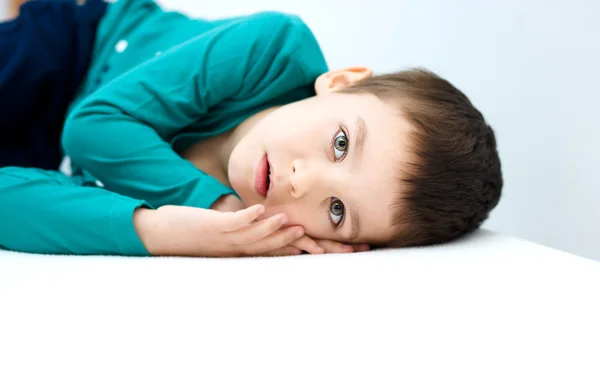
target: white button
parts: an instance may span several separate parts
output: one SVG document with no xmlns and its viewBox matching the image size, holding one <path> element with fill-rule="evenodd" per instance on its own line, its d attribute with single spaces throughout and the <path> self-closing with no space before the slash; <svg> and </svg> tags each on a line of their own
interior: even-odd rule
<svg viewBox="0 0 600 380">
<path fill-rule="evenodd" d="M 87 0 L 77 0 L 76 3 L 78 6 L 82 6 L 85 5 L 86 1 Z"/>
<path fill-rule="evenodd" d="M 103 188 L 104 186 L 104 185 L 101 181 L 97 180 L 96 179 L 95 183 L 97 186 Z"/>
<path fill-rule="evenodd" d="M 163 52 L 159 51 L 155 53 L 155 56 L 158 56 L 162 54 L 162 53 Z"/>
<path fill-rule="evenodd" d="M 62 161 L 59 168 L 59 171 L 65 175 L 70 177 L 72 174 L 71 161 L 69 156 L 65 156 Z"/>
<path fill-rule="evenodd" d="M 115 49 L 118 53 L 122 53 L 123 52 L 127 49 L 128 45 L 128 42 L 125 40 L 121 40 L 116 44 Z"/>
</svg>

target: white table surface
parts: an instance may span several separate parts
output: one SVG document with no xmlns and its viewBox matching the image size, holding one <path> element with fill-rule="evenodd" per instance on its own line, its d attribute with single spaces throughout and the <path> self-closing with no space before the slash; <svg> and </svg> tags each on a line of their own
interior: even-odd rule
<svg viewBox="0 0 600 380">
<path fill-rule="evenodd" d="M 353 254 L 305 255 L 293 257 L 228 259 L 91 257 L 40 255 L 0 252 L 0 379 L 392 379 L 600 379 L 600 263 L 501 234 L 483 230 L 457 242 L 440 246 Z"/>
</svg>

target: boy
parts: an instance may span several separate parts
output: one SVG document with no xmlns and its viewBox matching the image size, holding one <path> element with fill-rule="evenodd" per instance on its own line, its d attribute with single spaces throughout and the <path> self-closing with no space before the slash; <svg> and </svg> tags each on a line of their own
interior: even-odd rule
<svg viewBox="0 0 600 380">
<path fill-rule="evenodd" d="M 69 103 L 61 143 L 66 155 L 62 173 L 14 167 L 0 169 L 1 245 L 9 249 L 29 251 L 137 255 L 181 255 L 202 256 L 275 255 L 366 250 L 368 244 L 402 246 L 445 242 L 477 228 L 498 202 L 503 184 L 493 131 L 466 97 L 449 83 L 424 69 L 377 76 L 364 66 L 329 71 L 321 51 L 309 28 L 296 16 L 270 12 L 222 20 L 192 20 L 180 14 L 164 12 L 150 0 L 122 0 L 94 13 L 90 25 L 95 34 L 88 71 Z M 39 1 L 70 8 L 83 20 L 84 9 L 100 9 L 107 6 L 99 1 Z"/>
</svg>

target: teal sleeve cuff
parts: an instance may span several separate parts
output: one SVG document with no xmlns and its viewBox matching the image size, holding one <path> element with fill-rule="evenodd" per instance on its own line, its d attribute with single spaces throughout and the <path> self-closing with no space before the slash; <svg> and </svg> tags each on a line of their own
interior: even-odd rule
<svg viewBox="0 0 600 380">
<path fill-rule="evenodd" d="M 119 248 L 119 254 L 129 256 L 150 256 L 149 252 L 145 248 L 134 227 L 133 220 L 133 212 L 139 207 L 152 208 L 146 202 L 124 197 L 115 197 L 111 212 L 111 231 L 116 243 Z"/>
</svg>

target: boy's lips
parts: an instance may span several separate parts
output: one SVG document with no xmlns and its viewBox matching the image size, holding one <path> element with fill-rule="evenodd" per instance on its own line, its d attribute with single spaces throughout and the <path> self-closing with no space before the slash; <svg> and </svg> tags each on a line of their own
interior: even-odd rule
<svg viewBox="0 0 600 380">
<path fill-rule="evenodd" d="M 261 197 L 266 198 L 268 187 L 267 181 L 269 169 L 269 164 L 267 154 L 265 153 L 258 163 L 255 170 L 254 185 L 255 190 Z"/>
</svg>

